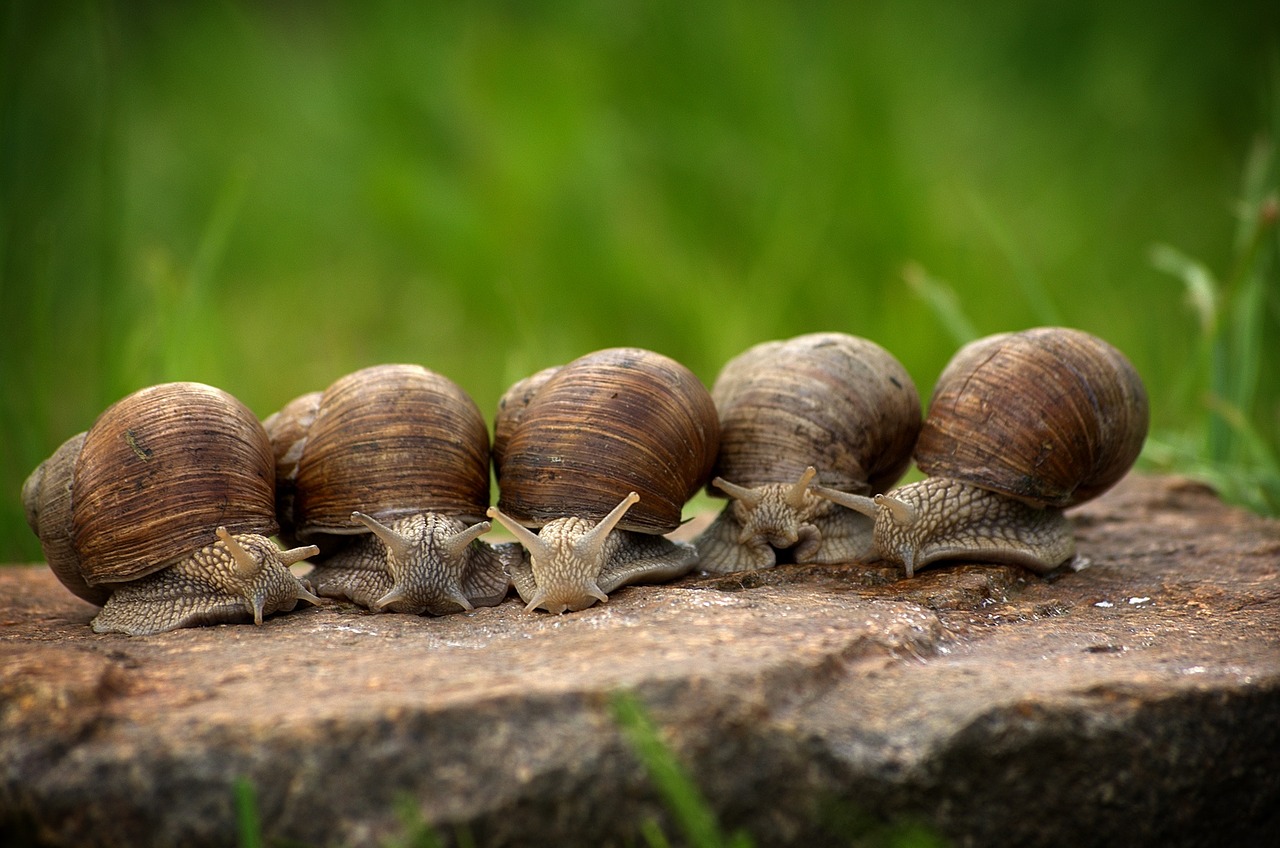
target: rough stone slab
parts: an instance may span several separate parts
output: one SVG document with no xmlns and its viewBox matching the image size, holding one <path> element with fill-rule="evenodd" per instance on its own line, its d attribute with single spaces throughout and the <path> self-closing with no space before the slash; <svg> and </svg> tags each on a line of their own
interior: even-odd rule
<svg viewBox="0 0 1280 848">
<path fill-rule="evenodd" d="M 0 568 L 0 838 L 54 845 L 232 845 L 237 839 L 231 787 L 242 776 L 254 784 L 266 839 L 317 845 L 376 845 L 403 834 L 406 804 L 446 838 L 464 830 L 478 844 L 642 844 L 640 822 L 654 818 L 678 835 L 611 715 L 611 692 L 635 692 L 729 829 L 747 828 L 759 844 L 884 844 L 875 824 L 915 821 L 958 845 L 1142 845 L 1267 844 L 1280 830 L 1280 524 L 1222 505 L 1207 489 L 1181 479 L 1134 477 L 1075 514 L 1081 561 L 1044 579 L 1013 567 L 939 567 L 906 581 L 885 567 L 793 567 L 619 590 L 607 605 L 558 617 L 525 612 L 517 601 L 441 619 L 370 613 L 339 603 L 273 617 L 264 625 L 202 627 L 142 639 L 91 633 L 93 608 L 63 590 L 43 566 Z"/>
</svg>

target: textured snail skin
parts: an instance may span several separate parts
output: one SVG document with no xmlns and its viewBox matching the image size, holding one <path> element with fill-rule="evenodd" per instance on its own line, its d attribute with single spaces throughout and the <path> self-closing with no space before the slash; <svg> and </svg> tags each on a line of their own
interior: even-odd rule
<svg viewBox="0 0 1280 848">
<path fill-rule="evenodd" d="M 490 528 L 488 521 L 469 527 L 458 519 L 434 513 L 405 516 L 382 529 L 394 535 L 387 537 L 380 531 L 358 538 L 349 546 L 317 565 L 313 576 L 320 596 L 350 600 L 373 611 L 441 615 L 500 603 L 507 594 L 510 583 L 504 557 L 511 558 L 518 553 L 510 545 L 496 547 L 477 541 L 476 537 Z"/>
<path fill-rule="evenodd" d="M 670 580 L 690 571 L 697 555 L 694 546 L 662 538 L 680 525 L 683 505 L 707 483 L 719 445 L 719 421 L 712 398 L 696 375 L 670 357 L 640 348 L 610 348 L 585 355 L 563 366 L 544 370 L 513 385 L 500 400 L 494 426 L 494 470 L 502 497 L 486 514 L 503 524 L 529 553 L 511 565 L 511 580 L 530 611 L 540 608 L 556 613 L 585 609 L 625 584 Z"/>
<path fill-rule="evenodd" d="M 696 550 L 689 544 L 673 542 L 662 537 L 625 530 L 614 530 L 606 541 L 600 563 L 574 556 L 573 543 L 592 528 L 594 522 L 565 517 L 545 526 L 538 536 L 558 553 L 551 561 L 530 555 L 512 568 L 512 581 L 518 593 L 531 609 L 542 608 L 553 614 L 581 610 L 608 599 L 607 595 L 626 584 L 672 581 L 688 573 L 697 560 Z"/>
<path fill-rule="evenodd" d="M 1071 524 L 1061 512 L 1100 495 L 1126 475 L 1140 453 L 1149 425 L 1148 401 L 1142 379 L 1121 351 L 1088 332 L 1066 327 L 1041 327 L 980 338 L 960 348 L 939 376 L 912 457 L 927 479 L 872 498 L 839 494 L 814 486 L 814 492 L 875 519 L 875 551 L 884 559 L 902 564 L 908 576 L 933 561 L 958 559 L 1019 564 L 1043 574 L 1068 562 L 1075 553 Z"/>
<path fill-rule="evenodd" d="M 638 496 L 633 492 L 600 522 L 573 517 L 561 518 L 548 523 L 535 535 L 495 507 L 490 508 L 489 515 L 507 527 L 527 549 L 526 554 L 510 564 L 512 582 L 529 612 L 541 607 L 553 614 L 586 609 L 598 601 L 606 602 L 611 591 L 629 584 L 672 580 L 688 573 L 696 563 L 697 553 L 692 545 L 672 541 L 657 535 L 617 529 L 616 524 Z"/>
<path fill-rule="evenodd" d="M 278 611 L 292 611 L 299 600 L 322 603 L 286 566 L 316 552 L 312 546 L 282 552 L 266 537 L 255 534 L 237 534 L 231 537 L 255 562 L 252 568 L 239 563 L 224 540 L 202 548 L 167 568 L 140 579 L 119 585 L 91 624 L 96 633 L 122 633 L 132 636 L 152 635 L 184 627 L 239 622 L 251 619 L 260 626 L 266 616 Z"/>
<path fill-rule="evenodd" d="M 711 390 L 721 427 L 721 439 L 709 494 L 732 500 L 697 541 L 701 570 L 718 573 L 767 568 L 781 562 L 833 564 L 866 557 L 871 542 L 871 522 L 866 517 L 823 501 L 807 490 L 812 479 L 841 491 L 865 493 L 890 488 L 907 469 L 921 422 L 920 399 L 909 374 L 890 352 L 870 340 L 838 332 L 819 332 L 753 345 L 724 364 Z"/>
<path fill-rule="evenodd" d="M 814 491 L 840 505 L 874 516 L 874 540 L 870 557 L 902 565 L 908 578 L 919 568 L 941 560 L 966 560 L 1021 565 L 1039 574 L 1048 573 L 1072 558 L 1076 550 L 1071 526 L 1061 510 L 1036 508 L 1009 497 L 945 477 L 932 477 L 871 499 L 814 486 Z"/>
<path fill-rule="evenodd" d="M 440 615 L 498 604 L 509 590 L 509 578 L 502 554 L 476 539 L 491 526 L 480 519 L 489 502 L 490 452 L 487 425 L 472 399 L 455 382 L 418 364 L 385 364 L 365 368 L 339 378 L 324 391 L 301 395 L 264 421 L 276 461 L 277 503 L 283 535 L 318 544 L 322 552 L 313 575 L 320 595 L 350 600 L 374 611 Z"/>
<path fill-rule="evenodd" d="M 266 431 L 247 407 L 225 391 L 199 383 L 175 382 L 142 388 L 109 406 L 86 432 L 70 438 L 29 476 L 21 492 L 27 519 L 40 541 L 50 568 L 68 590 L 103 609 L 92 624 L 95 631 L 145 635 L 193 625 L 255 620 L 273 612 L 293 609 L 298 600 L 320 601 L 287 567 L 318 552 L 312 545 L 281 552 L 268 538 L 278 530 L 274 507 L 274 464 Z"/>
<path fill-rule="evenodd" d="M 864 515 L 841 507 L 807 489 L 814 472 L 810 467 L 796 484 L 767 484 L 749 489 L 749 498 L 735 497 L 696 541 L 699 569 L 714 573 L 723 573 L 770 568 L 777 564 L 780 552 L 787 551 L 788 558 L 795 563 L 835 564 L 868 558 L 872 544 L 872 521 Z"/>
</svg>

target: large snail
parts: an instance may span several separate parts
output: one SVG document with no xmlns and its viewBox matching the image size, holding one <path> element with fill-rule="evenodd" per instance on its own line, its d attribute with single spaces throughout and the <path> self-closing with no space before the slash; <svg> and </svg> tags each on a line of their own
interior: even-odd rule
<svg viewBox="0 0 1280 848">
<path fill-rule="evenodd" d="M 1148 427 L 1148 401 L 1141 379 L 1124 355 L 1105 341 L 1079 330 L 1049 327 L 987 337 L 968 344 L 958 352 L 939 377 L 915 451 L 916 464 L 929 478 L 871 498 L 814 487 L 817 493 L 874 518 L 876 551 L 883 559 L 903 565 L 909 577 L 920 567 L 939 560 L 958 559 L 1019 564 L 1039 573 L 1049 572 L 1074 556 L 1075 547 L 1071 524 L 1061 511 L 1095 497 L 1116 483 L 1130 468 L 1140 452 Z"/>
<path fill-rule="evenodd" d="M 758 344 L 726 363 L 711 389 L 721 422 L 721 443 L 712 484 L 732 500 L 697 541 L 700 569 L 722 572 L 768 568 L 784 557 L 798 563 L 836 563 L 865 558 L 872 543 L 872 522 L 861 513 L 846 509 L 809 491 L 813 480 L 832 489 L 859 494 L 881 491 L 896 482 L 909 465 L 921 418 L 920 400 L 909 374 L 891 354 L 870 340 L 829 331 Z"/>
<path fill-rule="evenodd" d="M 40 539 L 48 564 L 62 583 L 76 595 L 103 608 L 93 620 L 94 631 L 146 635 L 193 625 L 234 622 L 250 618 L 260 625 L 265 615 L 293 609 L 298 601 L 320 602 L 287 567 L 317 552 L 313 546 L 280 551 L 268 537 L 277 530 L 274 512 L 274 469 L 269 441 L 257 418 L 238 400 L 221 390 L 194 382 L 160 384 L 131 394 L 105 410 L 87 432 L 73 436 L 27 478 L 22 495 L 28 523 Z"/>
<path fill-rule="evenodd" d="M 715 408 L 704 386 L 689 369 L 663 355 L 642 349 L 616 348 L 589 354 L 564 366 L 543 371 L 512 386 L 501 399 L 495 422 L 494 456 L 501 501 L 488 514 L 506 526 L 528 550 L 530 560 L 512 566 L 512 582 L 530 610 L 540 607 L 554 613 L 587 608 L 624 584 L 668 580 L 690 571 L 697 555 L 692 545 L 667 540 L 663 535 L 679 526 L 682 506 L 708 480 L 719 440 Z"/>
<path fill-rule="evenodd" d="M 482 519 L 489 504 L 490 445 L 486 421 L 471 398 L 449 379 L 418 365 L 379 365 L 357 371 L 335 381 L 327 390 L 298 397 L 264 422 L 275 449 L 281 520 L 285 533 L 320 546 L 322 553 L 314 574 L 318 592 L 324 596 L 349 599 L 374 611 L 442 614 L 497 604 L 506 596 L 510 583 L 500 551 L 478 539 L 492 525 Z"/>
</svg>

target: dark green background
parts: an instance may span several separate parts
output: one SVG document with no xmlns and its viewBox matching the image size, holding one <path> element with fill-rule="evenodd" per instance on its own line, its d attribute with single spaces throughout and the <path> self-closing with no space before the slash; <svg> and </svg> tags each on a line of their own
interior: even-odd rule
<svg viewBox="0 0 1280 848">
<path fill-rule="evenodd" d="M 355 368 L 383 361 L 417 361 L 456 379 L 490 416 L 499 393 L 517 377 L 599 347 L 640 344 L 681 359 L 710 384 L 722 362 L 754 342 L 823 328 L 874 338 L 902 359 L 924 395 L 959 341 L 936 307 L 905 284 L 911 267 L 950 286 L 977 334 L 1061 322 L 1099 333 L 1126 351 L 1148 382 L 1156 437 L 1195 461 L 1206 423 L 1204 333 L 1178 279 L 1152 266 L 1151 246 L 1166 242 L 1224 276 L 1232 266 L 1246 163 L 1275 170 L 1275 154 L 1258 145 L 1280 126 L 1275 2 L 862 2 L 322 3 L 8 2 L 5 4 L 0 98 L 0 560 L 38 560 L 39 549 L 22 520 L 17 490 L 34 465 L 121 395 L 152 382 L 191 378 L 228 388 L 261 416 Z M 1280 426 L 1280 322 L 1273 264 L 1249 357 L 1256 374 L 1247 415 L 1253 439 L 1272 445 Z"/>
</svg>

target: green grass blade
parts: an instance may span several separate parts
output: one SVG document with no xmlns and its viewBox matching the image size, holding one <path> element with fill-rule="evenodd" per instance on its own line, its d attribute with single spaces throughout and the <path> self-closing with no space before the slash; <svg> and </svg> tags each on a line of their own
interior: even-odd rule
<svg viewBox="0 0 1280 848">
<path fill-rule="evenodd" d="M 649 819 L 641 823 L 640 828 L 641 834 L 649 848 L 670 848 L 670 844 L 657 822 L 652 819 Z"/>
<path fill-rule="evenodd" d="M 233 788 L 240 848 L 263 848 L 262 828 L 256 797 L 256 790 L 252 782 L 247 778 L 241 777 L 236 780 Z"/>
<path fill-rule="evenodd" d="M 911 290 L 928 305 L 957 345 L 962 345 L 977 338 L 979 334 L 974 325 L 966 315 L 954 290 L 950 285 L 933 277 L 918 263 L 910 263 L 902 270 L 903 279 Z"/>
<path fill-rule="evenodd" d="M 1247 465 L 1280 477 L 1280 464 L 1275 453 L 1261 434 L 1251 423 L 1243 409 L 1230 403 L 1223 399 L 1211 396 L 1206 401 L 1210 408 L 1227 423 L 1243 448 L 1242 458 Z"/>
<path fill-rule="evenodd" d="M 976 192 L 970 192 L 969 200 L 979 222 L 986 230 L 997 247 L 1009 263 L 1025 299 L 1040 324 L 1055 326 L 1063 322 L 1044 282 L 1023 250 L 1019 248 L 1016 240 L 988 203 Z"/>
<path fill-rule="evenodd" d="M 190 274 L 193 296 L 198 300 L 203 298 L 210 288 L 225 254 L 232 230 L 241 210 L 250 180 L 251 170 L 249 164 L 241 162 L 229 175 L 222 185 L 201 235 L 192 263 Z"/>
<path fill-rule="evenodd" d="M 657 730 L 638 699 L 629 693 L 618 692 L 611 701 L 615 719 L 648 772 L 650 777 L 686 838 L 687 844 L 696 848 L 716 848 L 727 845 L 750 846 L 750 840 L 743 834 L 737 834 L 727 840 L 721 832 L 714 813 L 696 786 L 670 750 L 662 741 Z M 647 837 L 652 839 L 652 833 L 646 832 Z M 651 841 L 651 845 L 662 845 Z"/>
<path fill-rule="evenodd" d="M 1223 309 L 1223 289 L 1212 272 L 1206 266 L 1167 244 L 1157 244 L 1151 248 L 1150 259 L 1155 267 L 1181 280 L 1185 289 L 1187 301 L 1197 316 L 1200 328 L 1200 350 L 1197 357 L 1207 375 L 1209 394 L 1221 397 L 1229 396 L 1231 375 L 1225 341 L 1221 336 L 1221 313 Z M 1230 440 L 1226 424 L 1219 416 L 1210 414 L 1205 451 L 1213 461 L 1224 462 L 1230 458 Z"/>
<path fill-rule="evenodd" d="M 1150 249 L 1150 260 L 1153 266 L 1181 280 L 1185 289 L 1187 301 L 1198 320 L 1202 336 L 1209 339 L 1216 331 L 1218 321 L 1220 290 L 1214 275 L 1207 267 L 1167 244 L 1157 244 Z"/>
<path fill-rule="evenodd" d="M 396 812 L 404 833 L 397 838 L 386 843 L 387 848 L 439 848 L 442 844 L 440 838 L 424 819 L 413 797 L 407 794 L 396 799 Z"/>
<path fill-rule="evenodd" d="M 1242 176 L 1240 213 L 1236 236 L 1234 265 L 1224 287 L 1230 303 L 1228 339 L 1230 366 L 1229 381 L 1220 397 L 1241 412 L 1247 422 L 1247 411 L 1254 408 L 1260 381 L 1264 344 L 1262 336 L 1266 315 L 1268 279 L 1274 271 L 1276 225 L 1280 210 L 1280 198 L 1276 190 L 1277 171 L 1276 146 L 1271 139 L 1260 137 L 1253 143 Z"/>
<path fill-rule="evenodd" d="M 247 165 L 240 165 L 226 178 L 211 209 L 187 272 L 171 272 L 172 278 L 161 282 L 160 288 L 169 290 L 159 304 L 158 324 L 163 334 L 163 347 L 160 353 L 160 372 L 165 380 L 191 379 L 191 375 L 207 373 L 219 360 L 218 345 L 224 334 L 192 334 L 189 329 L 209 319 L 219 271 L 249 184 L 250 170 Z"/>
</svg>

